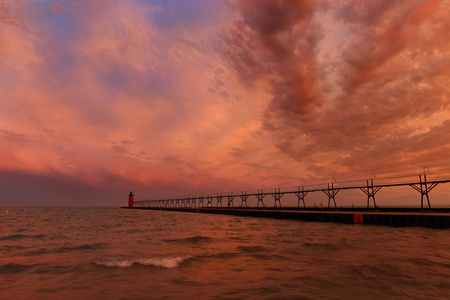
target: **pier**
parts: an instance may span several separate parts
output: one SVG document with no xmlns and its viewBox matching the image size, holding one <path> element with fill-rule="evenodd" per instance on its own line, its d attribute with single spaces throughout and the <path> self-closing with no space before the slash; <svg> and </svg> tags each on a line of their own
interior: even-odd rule
<svg viewBox="0 0 450 300">
<path fill-rule="evenodd" d="M 243 190 L 240 194 L 229 192 L 226 197 L 222 193 L 188 197 L 134 201 L 134 194 L 130 193 L 128 206 L 123 208 L 173 211 L 199 213 L 221 214 L 256 217 L 323 222 L 333 222 L 351 224 L 359 224 L 393 226 L 399 227 L 404 226 L 417 226 L 433 228 L 450 228 L 450 208 L 431 208 L 429 194 L 438 184 L 449 183 L 450 179 L 441 178 L 437 180 L 427 180 L 426 166 L 423 174 L 418 175 L 419 181 L 395 182 L 389 182 L 381 184 L 374 184 L 374 176 L 367 180 L 364 185 L 345 185 L 345 183 L 337 183 L 335 179 L 322 188 L 308 188 L 304 185 L 291 189 L 282 190 L 278 187 L 269 192 L 260 189 L 252 193 Z M 376 205 L 375 196 L 382 188 L 393 188 L 402 186 L 409 186 L 420 193 L 420 208 L 382 208 Z M 344 208 L 337 206 L 336 197 L 339 192 L 346 190 L 360 190 L 366 195 L 367 204 L 365 208 L 350 207 Z M 305 200 L 307 194 L 321 192 L 326 195 L 329 204 L 325 207 L 307 207 Z M 283 195 L 292 194 L 298 198 L 297 207 L 282 207 L 282 201 Z M 273 207 L 269 208 L 263 203 L 267 195 L 273 199 Z M 255 197 L 257 201 L 256 207 L 249 207 L 247 201 L 249 197 Z M 234 199 L 240 198 L 239 206 L 235 208 Z M 223 207 L 222 201 L 225 197 L 228 201 L 227 207 Z M 426 206 L 424 209 L 424 200 L 426 200 Z M 207 205 L 203 206 L 205 200 Z"/>
<path fill-rule="evenodd" d="M 247 217 L 252 217 L 282 219 L 316 222 L 329 222 L 351 224 L 355 224 L 376 225 L 398 227 L 410 227 L 414 226 L 441 229 L 450 228 L 450 209 L 436 209 L 432 211 L 426 211 L 406 209 L 387 209 L 379 211 L 365 211 L 348 208 L 333 210 L 322 210 L 312 209 L 300 210 L 296 208 L 273 209 L 253 208 L 210 208 L 206 207 L 196 208 L 183 208 L 129 207 L 121 207 L 127 209 L 138 209 L 162 211 L 170 211 L 192 213 L 220 214 Z"/>
</svg>

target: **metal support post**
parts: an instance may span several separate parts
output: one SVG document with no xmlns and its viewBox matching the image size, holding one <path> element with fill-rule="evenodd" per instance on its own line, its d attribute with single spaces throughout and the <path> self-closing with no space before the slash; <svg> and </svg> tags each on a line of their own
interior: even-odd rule
<svg viewBox="0 0 450 300">
<path fill-rule="evenodd" d="M 241 201 L 242 199 L 241 207 L 244 207 L 244 201 L 245 203 L 245 207 L 249 206 L 248 205 L 247 200 L 249 196 L 248 194 L 247 196 L 247 193 L 243 191 L 242 194 L 241 196 L 240 194 Z"/>
<path fill-rule="evenodd" d="M 328 189 L 326 190 L 321 190 L 329 197 L 328 202 L 328 210 L 330 207 L 330 203 L 331 199 L 333 199 L 335 207 L 336 208 L 337 208 L 336 201 L 335 202 L 335 197 L 340 190 L 341 189 L 336 189 L 335 190 L 333 180 L 331 183 L 331 189 L 330 187 L 330 183 L 328 183 Z"/>
<path fill-rule="evenodd" d="M 375 200 L 375 194 L 382 188 L 381 186 L 377 187 L 374 188 L 373 184 L 373 180 L 371 177 L 370 181 L 370 185 L 369 182 L 369 180 L 367 180 L 367 187 L 360 187 L 359 189 L 365 193 L 368 196 L 367 201 L 367 209 L 371 208 L 370 207 L 370 198 L 372 198 L 374 205 L 375 208 L 377 208 L 377 206 Z"/>
<path fill-rule="evenodd" d="M 419 186 L 415 184 L 411 184 L 410 186 L 414 188 L 416 190 L 421 193 L 421 209 L 423 209 L 423 202 L 424 196 L 427 198 L 428 206 L 429 209 L 431 209 L 429 197 L 428 193 L 435 187 L 438 185 L 438 182 L 436 182 L 432 183 L 429 187 L 428 185 L 426 177 L 425 170 L 423 176 L 423 181 L 422 182 L 422 177 L 420 174 L 419 177 Z"/>
<path fill-rule="evenodd" d="M 222 207 L 222 201 L 223 197 L 221 193 L 216 196 L 217 203 L 217 207 L 219 207 L 219 203 L 220 203 L 220 207 Z"/>
<path fill-rule="evenodd" d="M 272 195 L 274 198 L 274 207 L 277 207 L 277 200 L 279 204 L 280 209 L 281 207 L 281 200 L 280 202 L 281 197 L 285 194 L 280 192 L 280 188 L 278 188 L 278 193 L 277 190 L 275 187 L 275 191 Z"/>
<path fill-rule="evenodd" d="M 259 206 L 260 201 L 263 208 L 264 206 L 263 200 L 265 196 L 265 194 L 263 194 L 263 190 L 261 188 L 261 192 L 259 189 L 258 192 L 256 195 L 256 196 L 258 200 L 257 205 L 258 208 Z"/>
<path fill-rule="evenodd" d="M 298 208 L 300 204 L 300 201 L 303 201 L 304 208 L 306 208 L 305 201 L 304 199 L 308 193 L 308 191 L 304 191 L 304 187 L 302 184 L 301 190 L 299 185 L 298 187 L 298 192 L 295 192 L 295 194 L 298 198 Z"/>
<path fill-rule="evenodd" d="M 198 207 L 202 207 L 204 205 L 203 201 L 204 199 L 203 195 L 197 199 L 199 200 Z"/>
<path fill-rule="evenodd" d="M 228 207 L 232 207 L 234 206 L 233 201 L 235 197 L 233 194 L 234 193 L 229 192 L 227 197 L 228 201 Z"/>
</svg>

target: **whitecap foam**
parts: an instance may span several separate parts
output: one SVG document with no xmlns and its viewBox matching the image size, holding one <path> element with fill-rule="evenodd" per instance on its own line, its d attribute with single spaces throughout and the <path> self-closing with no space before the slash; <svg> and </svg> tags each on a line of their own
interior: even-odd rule
<svg viewBox="0 0 450 300">
<path fill-rule="evenodd" d="M 182 257 L 167 257 L 151 258 L 141 259 L 136 262 L 142 265 L 151 265 L 159 267 L 169 268 L 173 268 L 178 266 L 180 266 L 178 265 L 187 259 L 191 257 L 190 256 L 186 256 Z"/>
<path fill-rule="evenodd" d="M 105 261 L 100 262 L 96 262 L 97 265 L 108 267 L 130 267 L 134 264 L 138 264 L 146 266 L 153 266 L 167 268 L 173 268 L 177 267 L 184 261 L 192 257 L 190 256 L 179 256 L 177 257 L 155 257 L 135 259 L 117 258 L 112 258 Z"/>
<path fill-rule="evenodd" d="M 123 259 L 109 259 L 111 260 L 100 262 L 96 262 L 97 265 L 108 267 L 128 267 L 132 266 L 134 262 L 133 260 Z"/>
</svg>

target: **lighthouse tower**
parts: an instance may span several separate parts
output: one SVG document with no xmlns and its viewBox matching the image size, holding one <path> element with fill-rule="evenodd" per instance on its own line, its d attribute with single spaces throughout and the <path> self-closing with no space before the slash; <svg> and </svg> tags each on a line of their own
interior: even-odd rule
<svg viewBox="0 0 450 300">
<path fill-rule="evenodd" d="M 130 192 L 129 197 L 128 207 L 133 207 L 134 201 L 134 196 L 133 192 Z"/>
</svg>

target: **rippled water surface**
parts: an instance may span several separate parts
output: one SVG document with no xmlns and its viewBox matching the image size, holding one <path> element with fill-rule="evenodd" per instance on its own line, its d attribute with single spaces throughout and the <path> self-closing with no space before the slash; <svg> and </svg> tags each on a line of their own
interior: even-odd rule
<svg viewBox="0 0 450 300">
<path fill-rule="evenodd" d="M 415 228 L 398 228 L 327 223 L 319 223 L 231 216 L 157 211 L 127 210 L 116 208 L 45 207 L 0 207 L 0 299 L 234 299 L 406 299 L 450 299 L 450 232 L 446 230 Z"/>
</svg>

